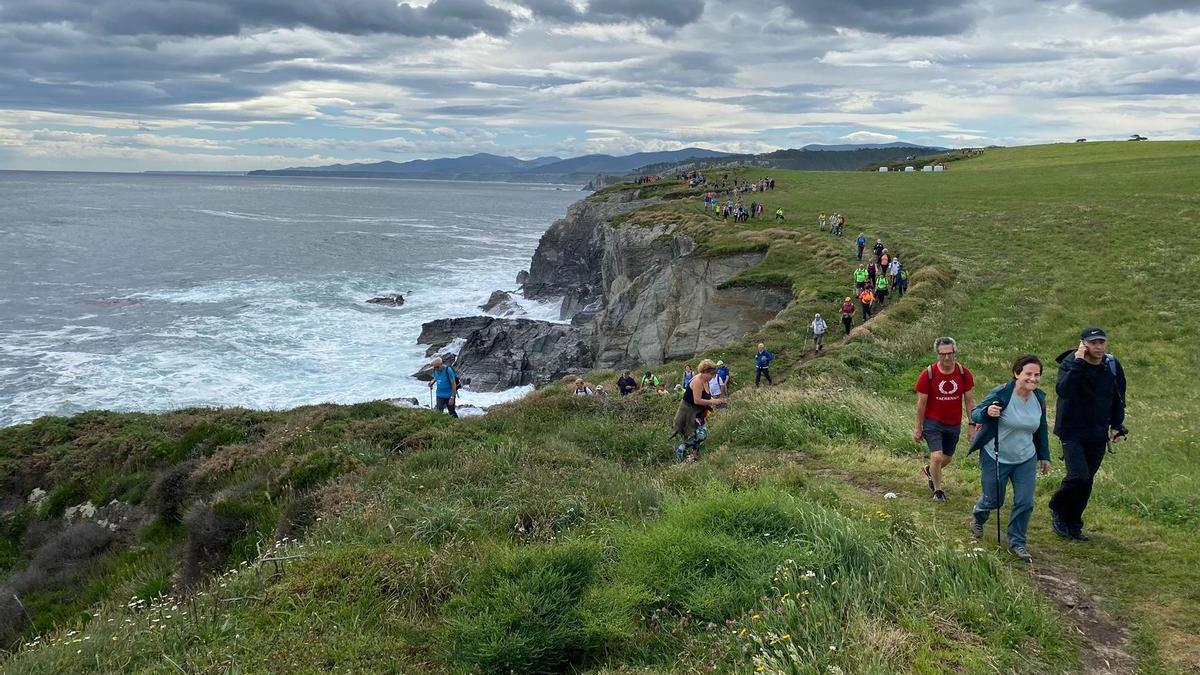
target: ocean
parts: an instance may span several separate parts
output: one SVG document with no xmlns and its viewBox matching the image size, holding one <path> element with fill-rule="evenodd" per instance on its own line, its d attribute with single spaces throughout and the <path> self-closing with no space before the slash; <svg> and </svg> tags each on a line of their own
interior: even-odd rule
<svg viewBox="0 0 1200 675">
<path fill-rule="evenodd" d="M 282 409 L 321 402 L 349 403 L 396 397 L 428 398 L 428 388 L 410 376 L 427 360 L 416 340 L 423 321 L 483 313 L 478 308 L 494 289 L 514 289 L 516 274 L 527 267 L 540 236 L 582 194 L 573 186 L 403 180 L 0 172 L 0 426 L 22 423 L 43 415 L 66 415 L 92 409 L 158 411 L 194 406 Z M 486 405 L 522 395 L 526 388 L 491 394 L 464 392 L 461 403 Z M 557 304 L 526 302 L 522 305 L 531 318 L 557 319 Z M 365 303 L 368 298 L 401 292 L 408 302 L 398 309 Z"/>
</svg>

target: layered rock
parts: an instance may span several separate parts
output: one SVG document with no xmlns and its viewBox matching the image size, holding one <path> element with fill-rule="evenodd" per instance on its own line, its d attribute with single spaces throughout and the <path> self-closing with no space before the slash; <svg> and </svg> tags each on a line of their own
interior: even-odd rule
<svg viewBox="0 0 1200 675">
<path fill-rule="evenodd" d="M 613 224 L 613 218 L 649 204 L 648 200 L 635 200 L 633 190 L 592 197 L 577 203 L 542 236 L 522 288 L 526 297 L 535 299 L 562 298 L 560 317 L 571 325 L 487 316 L 440 320 L 424 324 L 419 343 L 432 345 L 426 355 L 439 355 L 472 381 L 472 388 L 489 391 L 528 384 L 540 385 L 579 370 L 594 367 L 622 367 L 689 357 L 712 347 L 736 341 L 774 317 L 791 301 L 791 289 L 728 285 L 737 274 L 762 262 L 765 252 L 712 257 L 701 250 L 691 237 L 669 224 L 650 226 Z M 514 299 L 498 290 L 482 308 L 493 313 Z M 417 375 L 428 380 L 428 367 Z"/>
<path fill-rule="evenodd" d="M 456 341 L 462 341 L 452 365 L 462 377 L 469 380 L 471 389 L 479 391 L 495 391 L 532 384 L 539 385 L 564 376 L 590 364 L 593 359 L 578 327 L 525 319 L 511 319 L 480 316 L 437 320 L 424 323 L 418 343 L 430 345 L 427 355 L 433 355 Z M 428 367 L 413 375 L 419 379 L 429 380 Z"/>
<path fill-rule="evenodd" d="M 402 294 L 397 293 L 374 297 L 366 301 L 369 304 L 374 304 L 393 307 L 399 307 L 405 305 L 405 299 Z"/>
<path fill-rule="evenodd" d="M 623 191 L 607 195 L 581 200 L 569 208 L 567 216 L 554 223 L 541 238 L 534 254 L 523 290 L 525 297 L 532 299 L 563 298 L 560 318 L 567 320 L 589 307 L 595 309 L 605 294 L 602 273 L 605 236 L 609 229 L 608 221 L 614 217 L 637 209 L 651 202 L 632 199 L 633 192 Z"/>
<path fill-rule="evenodd" d="M 747 253 L 716 257 L 700 253 L 694 240 L 668 226 L 607 228 L 602 268 L 603 306 L 588 323 L 585 332 L 594 349 L 596 367 L 614 367 L 628 364 L 657 363 L 691 356 L 708 348 L 733 342 L 770 320 L 792 300 L 790 289 L 725 286 L 737 273 L 761 263 L 766 253 Z"/>
</svg>

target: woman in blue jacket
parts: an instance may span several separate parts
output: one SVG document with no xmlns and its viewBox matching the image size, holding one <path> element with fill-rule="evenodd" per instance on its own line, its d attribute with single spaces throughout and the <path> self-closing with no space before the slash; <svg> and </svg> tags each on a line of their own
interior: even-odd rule
<svg viewBox="0 0 1200 675">
<path fill-rule="evenodd" d="M 982 495 L 974 507 L 971 531 L 976 538 L 982 537 L 984 526 L 991 510 L 998 510 L 1004 503 L 1006 486 L 1011 483 L 1013 491 L 1013 504 L 1007 531 L 1009 550 L 1024 562 L 1033 562 L 1026 546 L 1026 533 L 1032 510 L 1037 473 L 1048 474 L 1050 466 L 1050 459 L 1045 394 L 1039 387 L 1043 366 L 1037 356 L 1027 355 L 1017 359 L 1012 368 L 1013 380 L 994 389 L 972 410 L 971 419 L 981 427 L 967 453 L 982 449 L 980 460 Z"/>
</svg>

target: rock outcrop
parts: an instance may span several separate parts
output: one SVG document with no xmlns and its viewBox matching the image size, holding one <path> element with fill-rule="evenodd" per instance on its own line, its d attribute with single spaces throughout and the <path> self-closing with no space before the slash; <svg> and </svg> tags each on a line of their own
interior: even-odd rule
<svg viewBox="0 0 1200 675">
<path fill-rule="evenodd" d="M 517 315 L 523 312 L 510 292 L 498 290 L 493 292 L 487 301 L 478 307 L 483 311 L 493 316 L 506 317 Z"/>
<path fill-rule="evenodd" d="M 374 304 L 392 307 L 399 307 L 405 305 L 405 298 L 400 294 L 389 294 L 372 298 L 366 301 L 369 304 Z"/>
<path fill-rule="evenodd" d="M 543 384 L 589 365 L 592 361 L 590 351 L 578 327 L 541 321 L 480 316 L 455 319 L 441 319 L 424 323 L 418 343 L 431 345 L 426 354 L 431 355 L 460 339 L 461 345 L 453 362 L 455 369 L 470 382 L 470 389 L 478 391 L 495 391 L 531 384 Z M 413 375 L 419 379 L 429 380 L 427 368 Z"/>
<path fill-rule="evenodd" d="M 419 343 L 432 345 L 426 355 L 440 355 L 473 383 L 472 387 L 486 392 L 528 384 L 540 385 L 581 369 L 596 367 L 621 367 L 686 358 L 717 345 L 733 342 L 770 320 L 791 301 L 791 289 L 732 285 L 728 283 L 739 273 L 762 262 L 765 252 L 712 256 L 700 249 L 697 242 L 675 225 L 614 224 L 612 219 L 653 202 L 634 199 L 634 190 L 593 196 L 575 204 L 541 238 L 522 290 L 531 299 L 561 298 L 560 318 L 570 324 L 488 316 L 444 319 L 424 324 Z M 494 313 L 513 298 L 499 290 L 481 308 Z M 428 379 L 427 368 L 416 376 Z"/>
</svg>

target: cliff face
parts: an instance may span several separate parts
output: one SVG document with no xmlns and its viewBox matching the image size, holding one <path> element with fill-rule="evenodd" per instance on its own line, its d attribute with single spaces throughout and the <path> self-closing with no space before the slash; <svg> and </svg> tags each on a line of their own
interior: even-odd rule
<svg viewBox="0 0 1200 675">
<path fill-rule="evenodd" d="M 602 260 L 602 307 L 585 327 L 593 345 L 597 367 L 613 367 L 636 363 L 654 363 L 689 357 L 711 347 L 732 342 L 774 317 L 791 300 L 791 291 L 758 287 L 721 287 L 738 273 L 763 261 L 764 252 L 712 257 L 700 253 L 694 240 L 665 226 L 606 228 L 605 245 Z"/>
<path fill-rule="evenodd" d="M 479 317 L 426 323 L 420 342 L 435 345 L 430 354 L 458 337 L 464 340 L 457 367 L 479 390 L 495 390 L 522 384 L 541 384 L 574 371 L 595 367 L 625 367 L 689 357 L 709 348 L 735 341 L 774 317 L 792 298 L 789 290 L 758 287 L 723 287 L 734 275 L 763 261 L 764 252 L 715 257 L 704 254 L 693 239 L 670 225 L 643 226 L 611 223 L 613 218 L 654 202 L 634 199 L 633 191 L 595 195 L 576 204 L 541 237 L 523 289 L 529 299 L 563 298 L 559 316 L 571 325 L 526 320 Z"/>
</svg>

